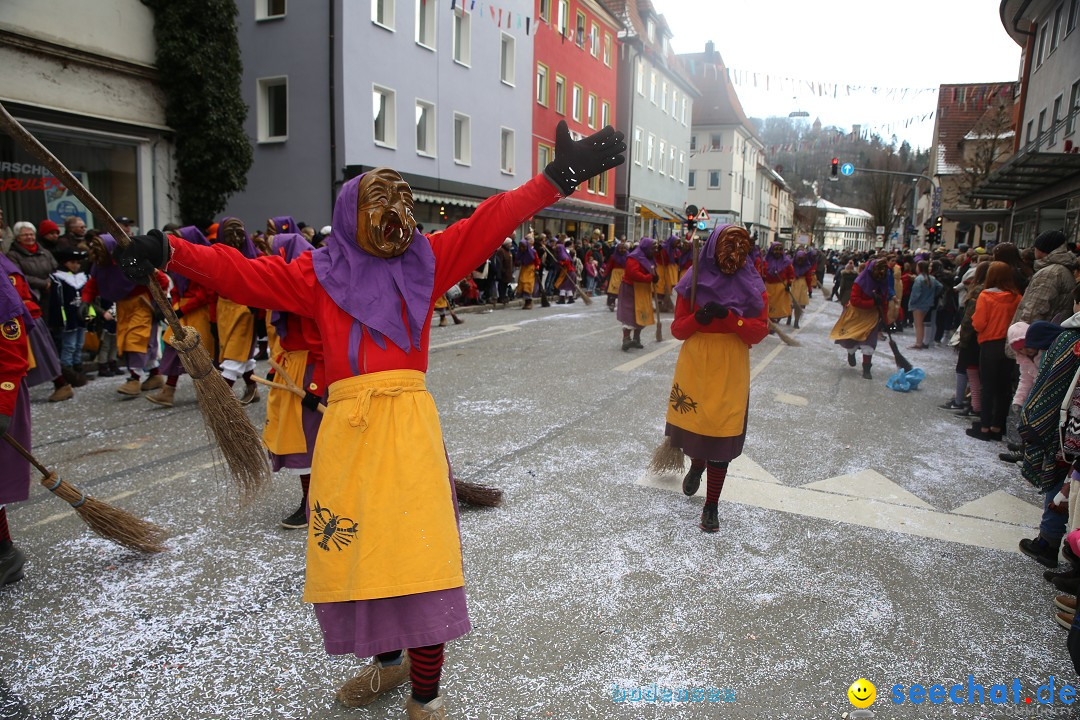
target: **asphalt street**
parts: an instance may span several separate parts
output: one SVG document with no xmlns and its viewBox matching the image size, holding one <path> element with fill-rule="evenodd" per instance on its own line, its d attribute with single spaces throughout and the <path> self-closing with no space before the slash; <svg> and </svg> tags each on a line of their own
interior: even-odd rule
<svg viewBox="0 0 1080 720">
<path fill-rule="evenodd" d="M 618 323 L 602 302 L 463 315 L 465 324 L 432 329 L 429 381 L 457 477 L 503 488 L 504 508 L 461 511 L 467 586 L 474 631 L 447 646 L 443 685 L 451 719 L 731 718 L 841 718 L 852 711 L 846 688 L 860 676 L 876 684 L 878 718 L 1076 717 L 1066 706 L 891 703 L 893 685 L 1020 682 L 1026 698 L 1045 682 L 1075 682 L 1062 628 L 1053 623 L 1053 589 L 1015 545 L 1038 525 L 1040 496 L 995 455 L 1005 447 L 966 438 L 963 421 L 936 407 L 953 391 L 952 350 L 909 351 L 913 333 L 898 338 L 905 354 L 928 374 L 919 391 L 903 395 L 884 386 L 894 367 L 884 342 L 868 382 L 826 338 L 841 308 L 815 295 L 794 348 L 769 337 L 753 349 L 749 432 L 745 455 L 733 465 L 720 505 L 721 532 L 707 536 L 696 527 L 702 500 L 681 495 L 678 477 L 654 477 L 645 468 L 659 440 L 679 343 L 644 331 L 645 350 L 622 352 Z M 311 608 L 301 602 L 304 533 L 277 526 L 300 498 L 296 480 L 282 476 L 254 506 L 240 511 L 201 424 L 190 381 L 184 378 L 171 411 L 114 392 L 124 378 L 107 378 L 78 389 L 75 400 L 49 405 L 47 387 L 33 388 L 34 451 L 44 463 L 97 496 L 169 528 L 169 552 L 144 557 L 93 536 L 70 509 L 35 482 L 29 501 L 8 508 L 13 536 L 29 557 L 25 580 L 0 590 L 0 717 L 76 720 L 104 718 L 401 718 L 404 688 L 362 710 L 336 706 L 333 691 L 364 664 L 359 658 L 326 656 Z M 655 686 L 658 692 L 699 688 L 731 699 L 718 701 L 632 700 L 634 691 Z M 256 427 L 264 421 L 265 400 L 248 408 Z"/>
</svg>

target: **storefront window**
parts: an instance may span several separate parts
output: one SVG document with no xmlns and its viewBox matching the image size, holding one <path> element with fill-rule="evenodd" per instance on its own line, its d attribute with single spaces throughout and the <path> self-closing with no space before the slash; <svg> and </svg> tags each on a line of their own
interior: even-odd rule
<svg viewBox="0 0 1080 720">
<path fill-rule="evenodd" d="M 137 149 L 134 144 L 123 144 L 92 137 L 31 128 L 31 130 L 114 216 L 130 216 L 138 226 L 138 204 Z M 8 136 L 0 136 L 0 207 L 9 226 L 24 220 L 37 224 L 48 218 L 62 227 L 66 217 L 79 216 L 90 227 L 101 227 L 101 219 L 91 218 L 89 211 L 49 170 L 32 158 Z"/>
</svg>

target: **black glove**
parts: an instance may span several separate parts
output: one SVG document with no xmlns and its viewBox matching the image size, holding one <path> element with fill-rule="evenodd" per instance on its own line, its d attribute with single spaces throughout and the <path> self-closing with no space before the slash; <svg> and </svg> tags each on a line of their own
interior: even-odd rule
<svg viewBox="0 0 1080 720">
<path fill-rule="evenodd" d="M 317 411 L 318 407 L 321 403 L 321 397 L 308 391 L 305 395 L 301 402 L 302 407 L 312 411 Z"/>
<path fill-rule="evenodd" d="M 656 284 L 658 283 L 660 279 L 658 274 L 654 274 L 652 275 L 651 276 L 651 283 Z"/>
<path fill-rule="evenodd" d="M 556 129 L 555 157 L 544 169 L 544 174 L 558 188 L 564 197 L 570 196 L 579 184 L 625 162 L 626 145 L 623 133 L 609 126 L 579 141 L 572 140 L 566 121 L 560 121 Z"/>
<path fill-rule="evenodd" d="M 789 283 L 785 283 L 785 289 L 786 291 L 790 291 L 791 289 L 791 284 Z"/>
<path fill-rule="evenodd" d="M 174 312 L 176 316 L 178 319 L 183 317 L 184 315 L 183 310 L 179 308 L 177 308 Z"/>
<path fill-rule="evenodd" d="M 7 433 L 9 429 L 11 420 L 11 415 L 0 414 L 0 435 Z"/>
<path fill-rule="evenodd" d="M 148 285 L 156 270 L 164 267 L 169 259 L 171 250 L 168 239 L 160 230 L 154 229 L 147 234 L 134 236 L 126 248 L 117 247 L 114 256 L 117 263 L 128 279 L 143 285 Z"/>
<path fill-rule="evenodd" d="M 698 323 L 703 325 L 707 325 L 714 319 L 722 319 L 728 315 L 729 311 L 727 307 L 715 302 L 710 302 L 695 312 L 695 318 Z"/>
</svg>

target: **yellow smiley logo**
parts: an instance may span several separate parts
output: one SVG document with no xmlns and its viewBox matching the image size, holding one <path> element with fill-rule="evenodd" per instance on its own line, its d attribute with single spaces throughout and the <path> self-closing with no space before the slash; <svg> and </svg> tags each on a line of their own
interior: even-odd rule
<svg viewBox="0 0 1080 720">
<path fill-rule="evenodd" d="M 852 705 L 860 709 L 864 709 L 870 706 L 876 700 L 876 689 L 874 685 L 863 677 L 852 683 L 848 690 L 848 698 Z"/>
</svg>

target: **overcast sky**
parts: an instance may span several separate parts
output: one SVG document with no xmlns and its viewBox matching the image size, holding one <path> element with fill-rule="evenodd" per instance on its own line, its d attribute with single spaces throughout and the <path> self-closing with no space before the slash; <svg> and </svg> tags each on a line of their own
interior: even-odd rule
<svg viewBox="0 0 1080 720">
<path fill-rule="evenodd" d="M 1022 50 L 1006 33 L 998 17 L 999 0 L 830 0 L 821 3 L 802 0 L 720 0 L 716 2 L 693 2 L 689 0 L 654 0 L 655 9 L 666 17 L 673 33 L 672 44 L 676 53 L 703 52 L 707 41 L 713 40 L 727 67 L 820 83 L 875 85 L 881 87 L 935 88 L 942 83 L 986 83 L 1017 80 Z M 800 92 L 735 86 L 745 110 L 751 116 L 785 115 L 794 110 L 805 110 L 825 124 L 850 128 L 854 123 L 872 127 L 885 137 L 893 133 L 917 146 L 930 146 L 934 120 L 903 125 L 905 120 L 935 111 L 935 93 L 907 96 L 865 93 L 836 99 L 821 97 L 804 87 Z"/>
</svg>

